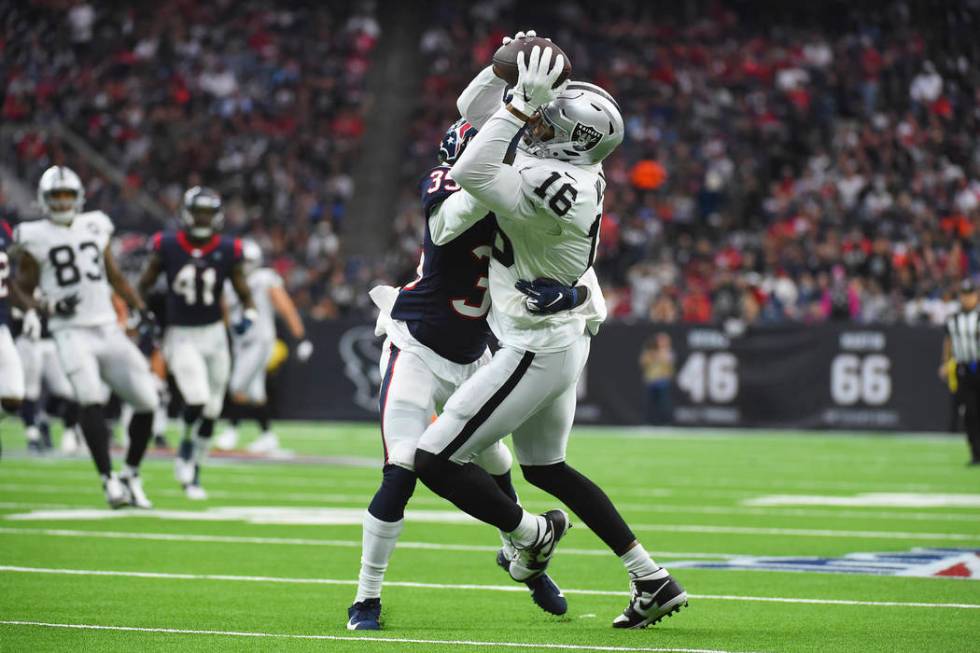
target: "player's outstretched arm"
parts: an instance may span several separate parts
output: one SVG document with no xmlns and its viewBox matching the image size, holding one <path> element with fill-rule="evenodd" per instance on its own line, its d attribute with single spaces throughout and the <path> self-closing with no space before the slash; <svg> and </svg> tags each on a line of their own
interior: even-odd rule
<svg viewBox="0 0 980 653">
<path fill-rule="evenodd" d="M 40 271 L 36 260 L 26 252 L 22 252 L 16 262 L 16 272 L 14 282 L 10 284 L 8 289 L 11 303 L 15 306 L 25 311 L 40 309 L 39 305 L 34 299 L 34 294 L 39 282 Z"/>
<path fill-rule="evenodd" d="M 503 162 L 511 143 L 537 109 L 555 97 L 554 83 L 563 70 L 564 62 L 560 54 L 552 63 L 552 48 L 546 48 L 543 52 L 536 45 L 526 62 L 523 51 L 518 57 L 519 77 L 511 103 L 497 110 L 470 143 L 452 169 L 451 177 L 490 210 L 511 217 L 532 217 L 535 211 L 531 206 L 522 212 L 521 174 L 512 166 Z"/>
<path fill-rule="evenodd" d="M 457 107 L 461 116 L 478 129 L 482 129 L 493 114 L 502 106 L 506 89 L 506 82 L 494 74 L 492 66 L 488 66 L 479 73 L 462 92 L 457 100 Z"/>
<path fill-rule="evenodd" d="M 281 285 L 273 286 L 268 289 L 269 294 L 272 305 L 277 313 L 282 317 L 293 337 L 298 340 L 305 340 L 305 327 L 293 301 L 285 289 Z"/>
<path fill-rule="evenodd" d="M 151 252 L 138 281 L 137 287 L 141 297 L 146 297 L 152 289 L 162 269 L 162 264 L 159 255 L 155 252 Z"/>
<path fill-rule="evenodd" d="M 433 209 L 429 217 L 429 228 L 433 243 L 438 246 L 446 245 L 489 214 L 491 210 L 479 203 L 476 198 L 463 189 L 449 196 Z"/>
<path fill-rule="evenodd" d="M 129 307 L 143 313 L 146 309 L 145 303 L 141 297 L 132 287 L 119 268 L 116 262 L 109 246 L 104 249 L 104 261 L 107 279 L 113 289 Z"/>
</svg>

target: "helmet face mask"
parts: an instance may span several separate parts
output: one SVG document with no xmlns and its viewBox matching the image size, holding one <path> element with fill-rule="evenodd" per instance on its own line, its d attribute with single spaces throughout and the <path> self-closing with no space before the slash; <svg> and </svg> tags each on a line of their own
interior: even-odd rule
<svg viewBox="0 0 980 653">
<path fill-rule="evenodd" d="M 223 215 L 221 199 L 217 192 L 205 187 L 196 186 L 185 192 L 182 205 L 181 218 L 184 228 L 193 238 L 200 239 L 209 238 L 223 226 Z"/>
<path fill-rule="evenodd" d="M 46 217 L 57 224 L 69 225 L 84 206 L 84 188 L 79 177 L 69 168 L 62 166 L 53 166 L 44 172 L 39 182 L 37 194 L 38 203 Z"/>
<path fill-rule="evenodd" d="M 540 108 L 536 113 L 537 121 L 526 131 L 521 143 L 521 149 L 534 157 L 558 159 L 581 165 L 599 164 L 622 142 L 624 135 L 624 123 L 618 105 L 612 97 L 598 86 L 582 82 L 569 82 L 555 100 Z"/>
</svg>

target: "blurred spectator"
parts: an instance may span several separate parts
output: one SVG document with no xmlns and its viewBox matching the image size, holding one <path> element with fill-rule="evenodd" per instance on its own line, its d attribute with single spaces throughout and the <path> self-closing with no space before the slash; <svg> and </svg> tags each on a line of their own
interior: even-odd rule
<svg viewBox="0 0 980 653">
<path fill-rule="evenodd" d="M 674 374 L 674 355 L 670 335 L 664 332 L 659 332 L 645 342 L 640 357 L 639 363 L 642 370 L 647 396 L 647 423 L 655 425 L 666 425 L 673 423 L 673 405 L 671 392 Z"/>
</svg>

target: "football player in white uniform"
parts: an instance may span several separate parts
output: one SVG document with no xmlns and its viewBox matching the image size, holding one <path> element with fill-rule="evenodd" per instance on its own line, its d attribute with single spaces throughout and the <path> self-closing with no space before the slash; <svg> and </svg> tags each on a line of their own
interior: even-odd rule
<svg viewBox="0 0 980 653">
<path fill-rule="evenodd" d="M 153 412 L 157 405 L 157 395 L 151 373 L 143 356 L 120 328 L 111 298 L 113 289 L 139 316 L 141 325 L 152 324 L 153 318 L 120 271 L 109 248 L 114 226 L 108 216 L 100 211 L 80 212 L 84 204 L 84 189 L 78 176 L 66 166 L 52 166 L 40 177 L 38 199 L 46 219 L 18 224 L 14 236 L 17 258 L 17 285 L 30 298 L 38 286 L 43 296 L 41 305 L 49 317 L 49 326 L 63 367 L 80 406 L 79 421 L 90 452 L 102 480 L 107 500 L 114 509 L 129 504 L 144 508 L 151 507 L 140 481 L 139 467 L 152 433 Z M 123 472 L 118 476 L 112 471 L 109 431 L 102 408 L 107 399 L 106 385 L 134 408 L 135 414 L 129 428 L 129 447 Z"/>
<path fill-rule="evenodd" d="M 282 317 L 292 336 L 299 341 L 296 350 L 297 359 L 305 363 L 313 354 L 313 345 L 306 337 L 303 322 L 278 273 L 273 269 L 262 266 L 262 253 L 257 243 L 247 239 L 243 243 L 243 267 L 257 313 L 255 324 L 245 334 L 232 333 L 232 369 L 229 382 L 230 411 L 233 415 L 229 426 L 215 441 L 216 448 L 227 450 L 234 449 L 238 442 L 237 426 L 242 415 L 253 412 L 261 428 L 261 436 L 247 446 L 248 450 L 255 453 L 268 453 L 279 450 L 279 438 L 270 429 L 270 419 L 266 393 L 266 370 L 276 342 L 276 330 L 275 319 L 277 314 Z M 243 307 L 229 281 L 225 287 L 225 298 L 233 323 L 239 322 L 243 317 Z"/>
<path fill-rule="evenodd" d="M 21 311 L 15 307 L 13 315 L 16 326 L 18 319 L 20 327 L 15 341 L 24 371 L 25 395 L 20 413 L 24 426 L 29 449 L 40 452 L 51 447 L 47 431 L 47 419 L 38 403 L 41 396 L 42 387 L 46 389 L 48 409 L 53 405 L 65 423 L 60 447 L 63 453 L 70 454 L 78 451 L 83 439 L 80 433 L 76 433 L 78 406 L 74 399 L 74 392 L 61 364 L 54 342 L 36 310 Z"/>
<path fill-rule="evenodd" d="M 452 395 L 440 417 L 421 436 L 414 464 L 419 477 L 428 487 L 470 514 L 508 533 L 517 552 L 510 562 L 510 576 L 519 581 L 543 572 L 570 523 L 561 509 L 538 516 L 530 514 L 499 489 L 487 473 L 468 463 L 489 445 L 510 433 L 526 479 L 567 504 L 624 562 L 634 591 L 626 610 L 612 622 L 617 628 L 637 628 L 652 624 L 686 604 L 687 594 L 668 572 L 652 560 L 603 491 L 565 462 L 566 447 L 575 412 L 577 382 L 588 357 L 590 339 L 606 316 L 604 302 L 592 268 L 597 247 L 605 183 L 601 163 L 623 140 L 624 123 L 618 106 L 607 92 L 591 84 L 572 82 L 554 87 L 565 63 L 560 55 L 551 66 L 553 49 L 534 47 L 529 56 L 518 56 L 519 79 L 509 102 L 503 106 L 504 86 L 489 69 L 480 74 L 459 100 L 460 112 L 481 130 L 452 169 L 452 177 L 473 199 L 494 212 L 500 227 L 490 267 L 491 310 L 487 321 L 502 345 L 490 363 L 475 373 Z M 564 303 L 564 293 L 556 283 L 569 287 L 584 284 L 590 297 L 574 310 L 550 313 L 549 305 Z M 504 158 L 515 138 L 523 138 L 512 166 Z"/>
</svg>

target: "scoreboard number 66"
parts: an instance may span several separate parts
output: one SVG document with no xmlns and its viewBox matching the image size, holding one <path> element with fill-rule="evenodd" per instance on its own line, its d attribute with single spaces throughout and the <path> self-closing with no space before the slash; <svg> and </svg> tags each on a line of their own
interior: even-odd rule
<svg viewBox="0 0 980 653">
<path fill-rule="evenodd" d="M 831 367 L 831 394 L 834 402 L 839 405 L 848 406 L 862 402 L 867 405 L 876 406 L 883 405 L 890 399 L 892 391 L 892 382 L 890 376 L 890 360 L 884 354 L 871 354 L 863 356 L 850 353 L 838 354 L 833 360 Z"/>
</svg>

